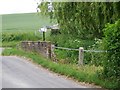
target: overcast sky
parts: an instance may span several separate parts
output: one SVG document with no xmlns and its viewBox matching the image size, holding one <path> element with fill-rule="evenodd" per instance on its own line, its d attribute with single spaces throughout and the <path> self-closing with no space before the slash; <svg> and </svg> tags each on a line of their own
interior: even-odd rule
<svg viewBox="0 0 120 90">
<path fill-rule="evenodd" d="M 36 11 L 37 3 L 38 0 L 0 0 L 0 14 L 7 14 L 20 13 L 27 13 L 36 12 L 37 10 Z"/>
</svg>

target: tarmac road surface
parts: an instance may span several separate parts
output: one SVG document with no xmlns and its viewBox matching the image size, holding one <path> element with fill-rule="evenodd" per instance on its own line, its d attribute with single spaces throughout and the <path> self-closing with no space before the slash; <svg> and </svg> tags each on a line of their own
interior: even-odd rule
<svg viewBox="0 0 120 90">
<path fill-rule="evenodd" d="M 57 75 L 58 74 L 54 74 L 45 69 L 41 68 L 29 61 L 22 58 L 21 58 L 14 56 L 2 56 L 2 88 L 88 88 L 85 86 L 83 86 L 79 84 L 78 83 L 73 81 Z"/>
</svg>

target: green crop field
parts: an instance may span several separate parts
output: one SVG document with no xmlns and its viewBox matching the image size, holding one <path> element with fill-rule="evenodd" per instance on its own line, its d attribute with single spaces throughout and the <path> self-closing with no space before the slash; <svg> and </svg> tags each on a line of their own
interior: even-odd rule
<svg viewBox="0 0 120 90">
<path fill-rule="evenodd" d="M 49 17 L 47 17 L 37 13 L 29 13 L 25 14 L 14 14 L 2 15 L 2 32 L 13 32 L 11 33 L 16 32 L 20 32 L 18 31 L 22 32 L 20 31 L 25 32 L 39 30 L 39 28 L 47 25 L 51 25 Z"/>
<path fill-rule="evenodd" d="M 0 15 L 0 34 L 3 34 L 1 35 L 0 36 L 0 47 L 2 42 L 3 46 L 16 46 L 20 41 L 29 40 L 33 41 L 34 40 L 42 40 L 42 33 L 41 33 L 37 31 L 42 27 L 52 25 L 55 23 L 53 21 L 51 24 L 50 19 L 50 18 L 39 13 L 40 14 L 36 13 L 26 13 L 22 14 L 14 14 Z M 46 34 L 46 39 L 49 38 L 50 32 L 50 30 L 48 30 Z"/>
</svg>

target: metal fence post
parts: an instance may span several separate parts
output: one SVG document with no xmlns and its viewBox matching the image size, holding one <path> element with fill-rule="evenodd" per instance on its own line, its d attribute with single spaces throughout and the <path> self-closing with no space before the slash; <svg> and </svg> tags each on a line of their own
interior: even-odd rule
<svg viewBox="0 0 120 90">
<path fill-rule="evenodd" d="M 78 65 L 83 65 L 84 53 L 84 49 L 85 48 L 81 47 L 79 49 L 79 58 Z"/>
</svg>

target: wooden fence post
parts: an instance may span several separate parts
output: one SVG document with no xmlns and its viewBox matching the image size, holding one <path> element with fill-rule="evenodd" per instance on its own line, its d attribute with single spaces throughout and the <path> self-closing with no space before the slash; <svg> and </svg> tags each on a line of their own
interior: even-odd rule
<svg viewBox="0 0 120 90">
<path fill-rule="evenodd" d="M 51 42 L 45 42 L 46 46 L 45 44 L 47 58 L 51 58 Z"/>
<path fill-rule="evenodd" d="M 85 48 L 81 47 L 79 49 L 79 58 L 78 65 L 83 65 L 84 53 L 84 49 Z"/>
<path fill-rule="evenodd" d="M 54 57 L 54 53 L 55 45 L 51 44 L 51 59 L 55 58 Z"/>
</svg>

